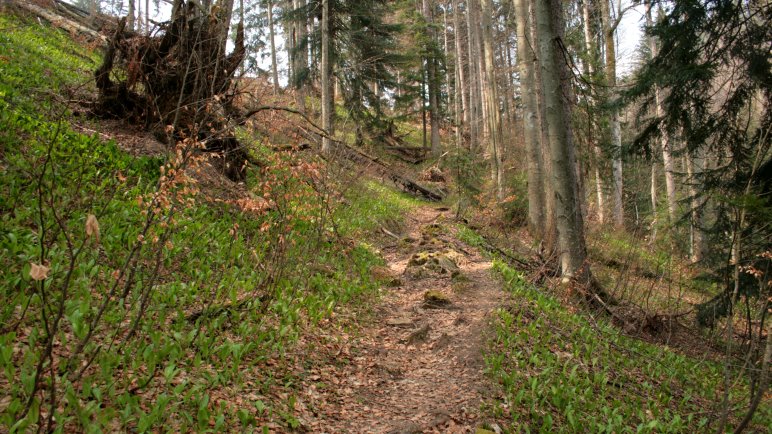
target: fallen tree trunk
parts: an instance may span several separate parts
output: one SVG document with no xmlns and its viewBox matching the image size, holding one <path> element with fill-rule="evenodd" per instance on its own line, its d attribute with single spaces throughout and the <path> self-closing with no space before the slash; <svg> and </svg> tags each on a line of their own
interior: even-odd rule
<svg viewBox="0 0 772 434">
<path fill-rule="evenodd" d="M 408 193 L 433 201 L 440 201 L 444 199 L 445 193 L 422 186 L 408 176 L 401 173 L 381 160 L 343 142 L 331 138 L 333 148 L 330 154 L 333 158 L 337 158 L 340 163 L 340 157 L 361 167 L 368 167 L 372 169 L 379 175 L 387 178 Z M 260 106 L 248 111 L 239 122 L 242 126 L 254 115 L 263 111 L 280 111 L 298 115 L 317 131 L 300 132 L 306 139 L 320 145 L 322 137 L 328 136 L 325 130 L 303 113 L 293 108 L 278 106 Z M 330 157 L 321 154 L 325 159 Z"/>
<path fill-rule="evenodd" d="M 381 161 L 376 157 L 371 156 L 360 150 L 339 141 L 334 141 L 333 156 L 341 156 L 354 163 L 368 166 L 374 169 L 378 174 L 386 177 L 407 192 L 424 198 L 431 201 L 440 201 L 444 199 L 445 195 L 444 193 L 422 186 L 407 176 L 399 173 L 393 168 Z"/>
<path fill-rule="evenodd" d="M 15 1 L 14 4 L 21 8 L 42 18 L 49 22 L 55 26 L 63 29 L 74 34 L 80 34 L 103 42 L 107 42 L 107 38 L 95 30 L 69 18 L 45 9 L 39 6 L 23 1 Z"/>
</svg>

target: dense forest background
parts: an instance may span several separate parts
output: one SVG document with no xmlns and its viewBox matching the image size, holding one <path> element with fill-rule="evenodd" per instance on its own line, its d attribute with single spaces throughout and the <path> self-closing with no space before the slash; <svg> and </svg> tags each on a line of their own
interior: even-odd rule
<svg viewBox="0 0 772 434">
<path fill-rule="evenodd" d="M 10 431 L 218 431 L 479 432 L 762 432 L 772 421 L 769 398 L 772 237 L 772 3 L 764 0 L 391 0 L 76 0 L 34 0 L 0 4 L 0 156 L 3 223 L 0 268 L 0 424 Z M 621 23 L 642 28 L 635 52 L 619 51 Z M 406 408 L 412 398 L 443 410 Z M 456 408 L 444 401 L 455 394 L 465 398 Z M 481 356 L 456 361 L 461 350 Z M 435 382 L 437 394 L 419 398 Z"/>
</svg>

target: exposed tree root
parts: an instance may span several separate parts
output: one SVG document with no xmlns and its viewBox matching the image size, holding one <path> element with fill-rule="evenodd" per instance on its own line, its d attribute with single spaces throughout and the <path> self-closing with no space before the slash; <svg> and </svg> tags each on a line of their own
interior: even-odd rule
<svg viewBox="0 0 772 434">
<path fill-rule="evenodd" d="M 225 175 L 234 180 L 243 180 L 245 163 L 251 159 L 238 140 L 224 133 L 230 130 L 229 118 L 240 117 L 233 105 L 234 93 L 232 89 L 233 77 L 245 54 L 243 24 L 238 25 L 234 51 L 226 56 L 225 45 L 228 27 L 216 10 L 205 16 L 195 3 L 175 0 L 171 21 L 163 24 L 155 35 L 140 35 L 127 28 L 125 18 L 120 20 L 108 43 L 102 64 L 95 72 L 95 80 L 99 94 L 93 110 L 100 117 L 125 119 L 155 132 L 156 137 L 167 143 L 187 139 L 204 144 L 205 151 L 218 154 Z"/>
</svg>

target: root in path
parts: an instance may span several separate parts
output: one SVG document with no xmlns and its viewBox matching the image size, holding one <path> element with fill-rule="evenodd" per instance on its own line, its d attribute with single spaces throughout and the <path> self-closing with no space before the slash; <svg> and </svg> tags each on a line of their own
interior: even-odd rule
<svg viewBox="0 0 772 434">
<path fill-rule="evenodd" d="M 502 302 L 504 295 L 499 284 L 490 273 L 491 263 L 475 249 L 457 240 L 453 223 L 443 223 L 451 214 L 424 206 L 407 218 L 412 229 L 398 245 L 383 249 L 389 268 L 400 277 L 399 285 L 389 290 L 377 308 L 374 320 L 361 331 L 345 353 L 318 372 L 299 398 L 311 412 L 303 424 L 312 432 L 347 433 L 459 433 L 472 432 L 483 423 L 480 406 L 490 396 L 491 386 L 483 374 L 482 349 L 491 312 Z M 405 271 L 412 255 L 425 251 L 451 252 L 459 272 L 455 278 L 441 271 L 418 276 Z M 426 302 L 427 291 L 441 299 Z"/>
</svg>

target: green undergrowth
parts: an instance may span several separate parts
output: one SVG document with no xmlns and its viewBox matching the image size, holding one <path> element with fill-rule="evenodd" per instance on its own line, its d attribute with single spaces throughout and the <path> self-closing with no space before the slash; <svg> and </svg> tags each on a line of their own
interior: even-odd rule
<svg viewBox="0 0 772 434">
<path fill-rule="evenodd" d="M 365 180 L 344 193 L 349 202 L 348 206 L 341 206 L 336 214 L 336 219 L 343 234 L 349 236 L 361 236 L 371 232 L 384 223 L 402 223 L 404 214 L 424 202 L 413 197 L 385 186 L 380 181 L 372 180 Z"/>
<path fill-rule="evenodd" d="M 75 86 L 92 82 L 91 75 L 99 61 L 99 53 L 74 42 L 68 34 L 46 25 L 41 25 L 28 18 L 21 18 L 13 14 L 0 13 L 0 81 L 0 98 L 10 103 L 24 105 L 28 110 L 40 111 L 50 108 L 48 103 L 52 95 L 57 95 L 64 85 Z"/>
<path fill-rule="evenodd" d="M 699 266 L 688 262 L 686 258 L 673 252 L 673 247 L 666 240 L 668 235 L 664 233 L 658 243 L 650 243 L 644 239 L 637 238 L 631 234 L 609 229 L 598 229 L 588 233 L 588 254 L 593 266 L 593 273 L 600 283 L 616 297 L 642 306 L 651 312 L 664 313 L 679 313 L 693 309 L 694 303 L 709 299 L 720 291 L 714 283 L 698 278 Z"/>
<path fill-rule="evenodd" d="M 132 157 L 112 142 L 79 133 L 53 112 L 63 111 L 44 95 L 86 81 L 95 64 L 90 53 L 56 30 L 7 15 L 0 15 L 0 213 L 0 368 L 0 431 L 20 432 L 51 428 L 54 432 L 258 431 L 269 423 L 290 427 L 296 424 L 288 399 L 275 398 L 274 387 L 292 390 L 292 377 L 281 361 L 305 331 L 314 328 L 339 307 L 374 297 L 380 284 L 370 270 L 384 261 L 365 242 L 337 243 L 338 237 L 319 217 L 332 210 L 343 236 L 360 237 L 385 220 L 397 220 L 415 201 L 373 182 L 363 182 L 346 195 L 348 206 L 325 202 L 309 187 L 317 162 L 272 158 L 270 166 L 249 172 L 251 193 L 246 199 L 212 198 L 180 169 L 202 163 L 185 151 L 157 157 Z M 39 79 L 38 74 L 50 70 L 49 79 Z"/>
<path fill-rule="evenodd" d="M 723 396 L 724 367 L 718 363 L 697 360 L 677 353 L 667 348 L 625 336 L 603 319 L 595 320 L 565 308 L 554 298 L 531 286 L 519 272 L 499 260 L 494 260 L 494 269 L 501 277 L 512 298 L 505 308 L 500 309 L 495 324 L 495 334 L 486 357 L 487 372 L 501 387 L 501 399 L 493 404 L 492 411 L 498 419 L 509 421 L 509 432 L 517 433 L 526 432 L 696 432 L 713 431 L 720 412 L 718 404 Z M 748 387 L 743 381 L 733 382 L 730 399 L 739 410 L 732 417 L 741 418 L 748 398 Z M 768 407 L 756 413 L 754 420 L 758 427 L 769 426 L 772 421 L 772 413 Z"/>
<path fill-rule="evenodd" d="M 658 277 L 666 274 L 668 269 L 673 266 L 676 259 L 668 252 L 657 245 L 651 246 L 645 240 L 635 239 L 631 234 L 608 230 L 599 230 L 591 233 L 588 245 L 588 253 L 592 259 L 618 267 L 629 266 L 634 267 L 638 273 L 643 273 L 648 276 Z"/>
</svg>

